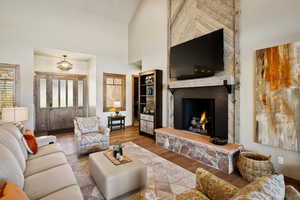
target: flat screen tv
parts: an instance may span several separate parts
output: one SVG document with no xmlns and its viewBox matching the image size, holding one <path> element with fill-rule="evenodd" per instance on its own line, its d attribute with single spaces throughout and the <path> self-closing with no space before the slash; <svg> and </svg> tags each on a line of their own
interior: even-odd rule
<svg viewBox="0 0 300 200">
<path fill-rule="evenodd" d="M 213 76 L 217 72 L 224 70 L 224 42 L 223 29 L 221 29 L 216 31 L 183 43 L 175 46 L 171 48 L 170 57 L 170 64 L 171 70 L 175 70 L 173 72 L 178 80 L 197 78 Z"/>
</svg>

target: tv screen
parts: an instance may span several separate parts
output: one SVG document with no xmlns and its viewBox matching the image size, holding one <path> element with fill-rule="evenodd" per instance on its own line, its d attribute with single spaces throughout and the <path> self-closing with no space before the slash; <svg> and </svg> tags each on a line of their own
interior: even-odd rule
<svg viewBox="0 0 300 200">
<path fill-rule="evenodd" d="M 216 72 L 224 70 L 224 63 L 223 58 L 224 52 L 223 29 L 221 29 L 216 31 L 200 37 L 175 46 L 171 48 L 170 57 L 170 64 L 171 70 L 174 70 L 175 75 L 177 79 L 185 79 L 205 77 L 212 76 Z"/>
</svg>

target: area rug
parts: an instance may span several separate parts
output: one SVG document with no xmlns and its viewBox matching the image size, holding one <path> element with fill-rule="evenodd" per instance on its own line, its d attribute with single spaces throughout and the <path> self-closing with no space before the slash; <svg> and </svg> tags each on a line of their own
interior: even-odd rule
<svg viewBox="0 0 300 200">
<path fill-rule="evenodd" d="M 147 184 L 146 188 L 124 195 L 117 199 L 131 200 L 154 199 L 166 199 L 174 199 L 176 194 L 179 194 L 188 190 L 195 187 L 195 174 L 155 154 L 137 145 L 132 142 L 124 143 L 124 152 L 128 154 L 131 158 L 140 160 L 142 162 L 147 166 Z M 75 155 L 69 155 L 68 160 L 72 167 L 76 177 L 79 185 L 81 188 L 85 200 L 100 200 L 104 199 L 96 186 L 89 173 L 88 166 L 88 156 L 83 157 L 79 158 Z"/>
</svg>

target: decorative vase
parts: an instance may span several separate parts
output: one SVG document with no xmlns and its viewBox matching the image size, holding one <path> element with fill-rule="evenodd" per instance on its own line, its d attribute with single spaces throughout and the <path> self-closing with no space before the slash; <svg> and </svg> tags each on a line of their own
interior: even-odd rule
<svg viewBox="0 0 300 200">
<path fill-rule="evenodd" d="M 149 87 L 148 90 L 148 95 L 151 96 L 153 95 L 153 88 Z"/>
<path fill-rule="evenodd" d="M 244 178 L 250 182 L 254 181 L 257 178 L 267 175 L 274 174 L 274 169 L 273 165 L 271 161 L 271 156 L 267 156 L 253 152 L 241 152 L 238 159 L 237 164 L 239 171 L 243 177 Z"/>
</svg>

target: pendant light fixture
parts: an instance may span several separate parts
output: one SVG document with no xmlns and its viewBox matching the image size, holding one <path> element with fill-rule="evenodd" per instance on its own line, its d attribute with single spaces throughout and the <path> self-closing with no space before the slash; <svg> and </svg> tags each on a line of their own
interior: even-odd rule
<svg viewBox="0 0 300 200">
<path fill-rule="evenodd" d="M 72 69 L 73 68 L 73 64 L 70 62 L 66 60 L 67 56 L 68 55 L 63 55 L 63 60 L 57 63 L 58 66 L 57 66 L 60 70 L 64 71 L 68 71 Z"/>
</svg>

